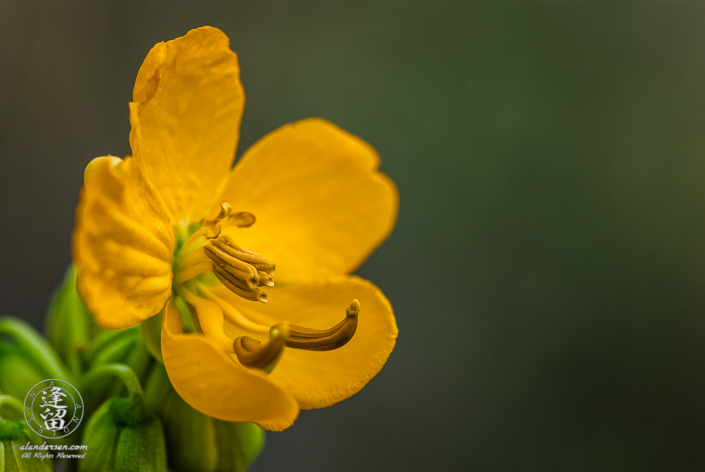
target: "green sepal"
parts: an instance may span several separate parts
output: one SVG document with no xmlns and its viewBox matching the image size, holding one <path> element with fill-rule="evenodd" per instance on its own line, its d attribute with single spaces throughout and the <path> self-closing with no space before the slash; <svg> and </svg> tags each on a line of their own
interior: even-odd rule
<svg viewBox="0 0 705 472">
<path fill-rule="evenodd" d="M 89 365 L 91 369 L 97 366 L 112 363 L 123 363 L 127 359 L 139 340 L 139 329 L 135 327 L 117 331 L 104 331 L 97 336 L 91 344 L 86 354 Z"/>
<path fill-rule="evenodd" d="M 7 420 L 20 420 L 24 418 L 23 411 L 23 406 L 21 402 L 17 398 L 7 395 L 0 394 L 0 418 Z"/>
<path fill-rule="evenodd" d="M 141 379 L 145 372 L 149 358 L 141 345 L 139 328 L 136 327 L 118 331 L 104 330 L 94 338 L 85 354 L 86 360 L 90 371 L 102 365 L 117 363 L 125 364 L 129 366 L 137 376 Z M 97 406 L 109 397 L 121 395 L 125 391 L 122 383 L 115 379 L 109 378 L 89 387 L 90 391 L 87 400 L 89 409 Z"/>
<path fill-rule="evenodd" d="M 85 381 L 95 383 L 98 377 L 109 375 L 119 378 L 124 384 L 128 393 L 128 398 L 112 398 L 103 403 L 90 419 L 83 434 L 83 443 L 89 447 L 85 457 L 79 463 L 79 472 L 167 472 L 167 467 L 164 434 L 159 419 L 146 404 L 137 377 L 127 366 L 118 364 L 103 365 L 90 372 Z"/>
<path fill-rule="evenodd" d="M 244 471 L 259 454 L 264 445 L 265 434 L 263 430 L 253 423 L 237 422 L 228 422 L 211 418 L 215 432 L 218 454 L 218 462 L 215 470 L 222 471 Z"/>
<path fill-rule="evenodd" d="M 171 385 L 163 365 L 156 363 L 145 388 L 145 399 L 161 419 L 165 435 L 170 469 L 176 472 L 190 472 L 194 471 L 205 472 L 230 471 L 239 472 L 244 471 L 260 452 L 264 443 L 264 431 L 256 425 L 249 423 L 235 423 L 218 420 L 200 413 L 184 402 Z"/>
<path fill-rule="evenodd" d="M 53 472 L 53 464 L 50 458 L 41 459 L 35 456 L 35 451 L 26 451 L 20 448 L 28 443 L 37 444 L 43 443 L 38 436 L 28 428 L 24 420 L 19 419 L 22 415 L 22 404 L 16 399 L 7 395 L 0 395 L 0 472 Z M 31 457 L 21 457 L 27 453 Z M 42 455 L 50 451 L 41 451 Z"/>
<path fill-rule="evenodd" d="M 48 343 L 28 324 L 21 320 L 9 317 L 1 317 L 0 322 L 0 373 L 0 390 L 7 394 L 23 399 L 28 390 L 39 381 L 47 379 L 61 379 L 73 383 L 74 377 L 63 364 L 59 357 Z"/>
<path fill-rule="evenodd" d="M 71 371 L 76 376 L 85 371 L 86 367 L 84 353 L 88 348 L 90 342 L 102 329 L 96 324 L 88 310 L 81 300 L 76 289 L 76 270 L 72 264 L 67 270 L 62 284 L 53 295 L 47 315 L 46 332 L 48 340 Z"/>
<path fill-rule="evenodd" d="M 162 428 L 157 416 L 150 412 L 141 400 L 125 398 L 112 398 L 104 403 L 92 416 L 84 432 L 83 441 L 88 447 L 87 455 L 79 463 L 79 472 L 125 472 L 129 471 L 152 472 L 166 472 L 166 453 Z"/>
<path fill-rule="evenodd" d="M 88 445 L 88 449 L 84 458 L 79 461 L 79 471 L 99 471 L 112 472 L 114 469 L 116 446 L 120 433 L 120 428 L 116 423 L 108 418 L 111 414 L 110 406 L 110 402 L 105 402 L 100 407 L 91 417 L 83 432 L 82 444 Z"/>
<path fill-rule="evenodd" d="M 117 471 L 154 472 L 167 471 L 167 458 L 164 434 L 160 423 L 155 415 L 152 421 L 142 423 L 139 427 L 127 427 L 122 430 L 117 446 L 115 465 Z"/>
<path fill-rule="evenodd" d="M 0 341 L 0 373 L 0 389 L 9 394 L 22 399 L 32 387 L 46 378 L 40 369 L 36 368 L 30 360 L 26 359 L 25 354 L 16 345 Z"/>
</svg>

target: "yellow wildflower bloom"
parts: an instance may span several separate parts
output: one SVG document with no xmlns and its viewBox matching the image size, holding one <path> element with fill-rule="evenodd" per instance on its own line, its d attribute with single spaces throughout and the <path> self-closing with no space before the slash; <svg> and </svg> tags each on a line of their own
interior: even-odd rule
<svg viewBox="0 0 705 472">
<path fill-rule="evenodd" d="M 222 420 L 254 422 L 269 430 L 281 430 L 291 425 L 300 410 L 329 406 L 356 393 L 380 370 L 394 346 L 397 330 L 391 305 L 376 286 L 350 274 L 390 234 L 395 222 L 399 199 L 394 184 L 378 170 L 379 158 L 373 147 L 322 119 L 309 119 L 286 125 L 259 140 L 231 170 L 244 103 L 237 56 L 230 50 L 228 38 L 216 28 L 203 27 L 173 41 L 157 44 L 149 53 L 137 75 L 130 110 L 132 156 L 123 160 L 110 156 L 97 158 L 87 165 L 72 245 L 79 293 L 99 324 L 110 329 L 128 328 L 162 312 L 161 354 L 172 384 L 185 401 L 203 413 Z"/>
</svg>

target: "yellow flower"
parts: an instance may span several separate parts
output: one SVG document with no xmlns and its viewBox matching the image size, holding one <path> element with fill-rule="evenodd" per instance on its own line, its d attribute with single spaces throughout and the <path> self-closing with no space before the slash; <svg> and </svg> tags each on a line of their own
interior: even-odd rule
<svg viewBox="0 0 705 472">
<path fill-rule="evenodd" d="M 94 159 L 86 168 L 73 239 L 73 252 L 79 293 L 99 324 L 110 329 L 128 328 L 162 312 L 161 354 L 172 384 L 185 401 L 206 415 L 229 421 L 250 421 L 272 431 L 290 427 L 300 410 L 325 407 L 355 394 L 382 368 L 395 344 L 397 329 L 391 306 L 380 290 L 368 281 L 350 275 L 390 233 L 396 220 L 398 197 L 394 183 L 378 171 L 379 157 L 370 145 L 322 119 L 309 119 L 286 125 L 259 140 L 231 170 L 244 103 L 237 56 L 230 50 L 228 38 L 218 29 L 203 26 L 176 40 L 158 44 L 150 51 L 138 73 L 130 107 L 132 157 L 123 160 L 110 156 Z"/>
</svg>

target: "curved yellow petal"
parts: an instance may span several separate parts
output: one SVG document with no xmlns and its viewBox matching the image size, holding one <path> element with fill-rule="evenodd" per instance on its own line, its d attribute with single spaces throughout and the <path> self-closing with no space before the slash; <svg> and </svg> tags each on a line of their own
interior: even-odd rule
<svg viewBox="0 0 705 472">
<path fill-rule="evenodd" d="M 237 56 L 230 50 L 228 38 L 217 28 L 205 27 L 191 31 L 183 37 L 164 43 L 159 43 L 151 50 L 139 71 L 133 93 L 133 101 L 130 105 L 130 141 L 135 158 L 143 160 L 147 175 L 162 197 L 176 222 L 187 220 L 195 222 L 206 216 L 209 206 L 222 189 L 230 169 L 239 137 L 239 128 L 245 100 L 243 88 L 240 82 Z"/>
<path fill-rule="evenodd" d="M 171 293 L 172 268 L 171 263 L 174 246 L 173 230 L 165 207 L 159 196 L 146 179 L 138 162 L 130 158 L 123 160 L 109 156 L 95 159 L 86 168 L 85 184 L 81 191 L 72 243 L 74 260 L 77 270 L 77 287 L 81 297 L 100 325 L 106 328 L 119 329 L 130 327 L 159 312 Z"/>
<path fill-rule="evenodd" d="M 164 364 L 171 382 L 175 389 L 186 402 L 201 413 L 221 420 L 240 422 L 253 422 L 266 429 L 273 431 L 281 431 L 292 425 L 298 415 L 299 409 L 294 398 L 264 373 L 258 370 L 245 368 L 237 364 L 223 353 L 214 348 L 202 334 L 184 334 L 181 316 L 177 308 L 169 300 L 165 308 L 162 327 L 161 342 Z"/>
<path fill-rule="evenodd" d="M 267 135 L 248 150 L 235 167 L 222 197 L 237 211 L 247 211 L 256 215 L 256 224 L 246 229 L 230 228 L 225 230 L 242 246 L 263 256 L 277 264 L 275 281 L 290 280 L 348 273 L 356 269 L 389 234 L 394 227 L 398 206 L 398 193 L 392 181 L 378 170 L 380 157 L 369 144 L 322 119 L 307 119 L 283 127 Z"/>
<path fill-rule="evenodd" d="M 330 278 L 268 289 L 268 304 L 250 302 L 230 293 L 226 288 L 219 286 L 211 288 L 217 295 L 231 304 L 247 318 L 268 327 L 285 320 L 296 325 L 317 329 L 324 329 L 332 327 L 345 318 L 345 311 L 353 299 L 358 299 L 361 305 L 357 331 L 351 340 L 341 348 L 329 351 L 309 351 L 287 348 L 269 377 L 285 386 L 296 398 L 301 408 L 306 409 L 326 407 L 357 393 L 384 365 L 395 344 L 398 331 L 390 303 L 378 288 L 370 282 L 355 276 L 336 276 Z M 232 336 L 244 334 L 265 341 L 267 335 L 235 328 L 231 324 L 230 328 Z"/>
</svg>

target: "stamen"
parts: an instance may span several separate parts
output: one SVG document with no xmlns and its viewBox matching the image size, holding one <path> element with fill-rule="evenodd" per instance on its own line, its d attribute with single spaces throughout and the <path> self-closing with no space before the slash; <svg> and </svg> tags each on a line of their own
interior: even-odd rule
<svg viewBox="0 0 705 472">
<path fill-rule="evenodd" d="M 174 277 L 173 283 L 177 285 L 181 284 L 203 273 L 206 273 L 212 270 L 212 262 L 208 260 L 208 261 L 198 263 L 178 271 Z"/>
<path fill-rule="evenodd" d="M 222 222 L 230 217 L 232 212 L 232 206 L 228 203 L 221 200 L 219 213 L 212 219 L 206 219 L 201 226 L 201 228 L 192 234 L 184 243 L 180 252 L 187 254 L 202 246 L 209 240 L 216 238 L 219 236 L 222 230 Z"/>
<path fill-rule="evenodd" d="M 259 282 L 258 271 L 249 264 L 230 255 L 215 245 L 209 245 L 204 247 L 206 254 L 217 266 L 243 282 L 251 289 L 257 288 Z"/>
<path fill-rule="evenodd" d="M 221 283 L 234 293 L 245 299 L 253 301 L 259 301 L 267 304 L 267 294 L 258 289 L 252 290 L 247 290 L 242 288 L 233 282 L 234 278 L 228 278 L 227 273 L 221 270 L 218 266 L 213 264 L 214 273 Z"/>
<path fill-rule="evenodd" d="M 266 286 L 270 287 L 274 286 L 273 277 L 266 273 L 259 270 L 258 275 L 259 279 L 259 283 L 258 286 Z"/>
<path fill-rule="evenodd" d="M 199 289 L 201 294 L 218 305 L 227 319 L 236 326 L 240 328 L 264 334 L 270 331 L 270 327 L 252 321 L 247 318 L 229 303 L 215 294 L 210 288 L 204 285 L 199 285 Z"/>
<path fill-rule="evenodd" d="M 246 212 L 240 212 L 230 216 L 226 222 L 226 226 L 229 226 L 231 224 L 241 228 L 252 226 L 256 222 L 256 218 L 252 213 Z"/>
<path fill-rule="evenodd" d="M 292 325 L 288 325 L 289 336 L 286 342 L 286 346 L 294 348 L 315 351 L 325 351 L 337 349 L 343 346 L 352 339 L 356 331 L 358 323 L 358 315 L 360 311 L 360 303 L 356 298 L 346 310 L 346 318 L 332 328 L 325 330 L 320 330 Z M 273 326 L 273 329 L 283 325 L 282 324 Z"/>
<path fill-rule="evenodd" d="M 270 339 L 265 343 L 261 343 L 253 338 L 246 336 L 242 336 L 235 339 L 233 343 L 233 348 L 239 360 L 244 366 L 266 370 L 274 364 L 282 353 L 289 334 L 288 325 L 285 323 L 273 327 L 270 332 Z"/>
<path fill-rule="evenodd" d="M 225 352 L 233 352 L 232 347 L 232 340 L 224 333 L 224 323 L 222 310 L 213 302 L 197 295 L 184 286 L 180 286 L 179 295 L 181 295 L 186 302 L 193 306 L 196 310 L 199 325 L 204 335 L 213 343 Z"/>
<path fill-rule="evenodd" d="M 203 262 L 209 262 L 210 260 L 204 253 L 204 252 L 198 249 L 190 253 L 184 255 L 179 258 L 179 266 L 183 268 L 189 267 Z"/>
<path fill-rule="evenodd" d="M 265 258 L 236 244 L 229 236 L 224 236 L 212 242 L 230 255 L 238 259 L 246 262 L 254 266 L 259 271 L 265 272 L 273 277 L 275 268 L 275 264 L 269 261 Z"/>
<path fill-rule="evenodd" d="M 286 322 L 274 325 L 270 330 L 270 339 L 265 343 L 261 343 L 255 339 L 248 336 L 240 336 L 233 341 L 233 349 L 242 365 L 247 367 L 263 369 L 269 373 L 283 351 L 284 346 L 299 349 L 314 351 L 325 351 L 337 349 L 343 346 L 352 339 L 356 331 L 358 323 L 358 315 L 360 311 L 360 302 L 355 298 L 346 311 L 346 318 L 332 328 L 325 330 L 320 330 L 292 325 Z M 213 295 L 205 295 L 212 299 Z"/>
<path fill-rule="evenodd" d="M 264 286 L 274 286 L 273 277 L 275 265 L 260 255 L 239 247 L 229 236 L 225 235 L 209 242 L 204 248 L 205 253 L 213 262 L 213 271 L 216 276 L 229 290 L 247 300 L 267 302 L 267 295 L 257 287 Z"/>
</svg>

